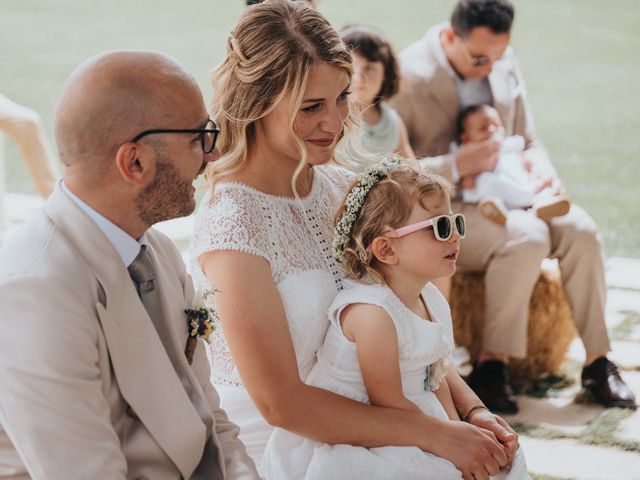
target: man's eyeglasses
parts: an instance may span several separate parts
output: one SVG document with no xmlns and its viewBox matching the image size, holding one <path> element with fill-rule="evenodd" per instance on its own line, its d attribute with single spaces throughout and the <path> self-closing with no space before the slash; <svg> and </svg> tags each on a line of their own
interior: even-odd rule
<svg viewBox="0 0 640 480">
<path fill-rule="evenodd" d="M 474 67 L 479 68 L 491 64 L 497 60 L 493 60 L 486 56 L 472 56 L 461 37 L 458 37 L 464 54 L 468 62 Z"/>
<path fill-rule="evenodd" d="M 141 132 L 132 139 L 131 142 L 137 142 L 145 136 L 154 134 L 175 133 L 185 134 L 189 133 L 194 134 L 198 133 L 202 147 L 204 153 L 210 153 L 214 150 L 216 141 L 220 130 L 216 123 L 211 119 L 208 120 L 204 128 L 200 129 L 152 129 Z"/>
<path fill-rule="evenodd" d="M 389 231 L 387 235 L 395 238 L 399 238 L 427 227 L 433 227 L 435 238 L 440 241 L 447 241 L 452 237 L 454 227 L 461 239 L 465 237 L 466 227 L 465 218 L 463 214 L 454 214 L 452 215 L 442 215 L 434 217 L 430 219 L 412 224 Z"/>
</svg>

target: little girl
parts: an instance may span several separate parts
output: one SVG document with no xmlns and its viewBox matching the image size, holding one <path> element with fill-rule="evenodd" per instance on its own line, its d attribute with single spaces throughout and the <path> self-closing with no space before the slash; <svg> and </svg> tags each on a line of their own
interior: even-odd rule
<svg viewBox="0 0 640 480">
<path fill-rule="evenodd" d="M 337 218 L 334 254 L 354 281 L 337 295 L 328 312 L 331 325 L 318 355 L 318 361 L 306 380 L 308 384 L 336 392 L 354 400 L 374 405 L 419 411 L 451 423 L 460 421 L 446 379 L 448 358 L 454 347 L 450 312 L 447 302 L 429 280 L 454 274 L 460 240 L 465 235 L 465 221 L 462 214 L 451 214 L 448 184 L 440 177 L 424 175 L 395 161 L 388 160 L 363 172 L 351 189 Z M 350 479 L 461 479 L 461 473 L 449 460 L 413 447 L 388 446 L 369 449 L 350 445 L 332 445 L 308 439 L 282 429 L 275 429 L 265 451 L 262 471 L 267 479 Z M 527 479 L 526 464 L 519 449 L 509 469 L 492 478 Z"/>
<path fill-rule="evenodd" d="M 372 27 L 361 25 L 346 27 L 341 33 L 341 38 L 351 51 L 353 59 L 354 73 L 352 80 L 353 97 L 362 114 L 363 120 L 363 130 L 362 143 L 363 149 L 375 159 L 395 153 L 405 158 L 415 158 L 414 154 L 409 143 L 407 131 L 400 117 L 394 109 L 384 102 L 397 93 L 399 86 L 399 68 L 393 49 L 382 33 Z M 367 167 L 369 159 L 362 159 L 352 170 L 360 171 Z"/>
</svg>

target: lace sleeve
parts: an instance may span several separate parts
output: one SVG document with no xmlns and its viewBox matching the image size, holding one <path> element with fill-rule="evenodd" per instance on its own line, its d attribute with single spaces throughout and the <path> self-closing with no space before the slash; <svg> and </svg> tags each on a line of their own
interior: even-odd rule
<svg viewBox="0 0 640 480">
<path fill-rule="evenodd" d="M 259 217 L 260 213 L 249 192 L 239 189 L 227 188 L 223 185 L 218 187 L 214 193 L 208 192 L 203 199 L 196 216 L 190 251 L 192 260 L 196 260 L 204 253 L 209 251 L 232 250 L 248 253 L 270 260 L 267 248 L 267 233 L 259 227 L 264 224 Z"/>
<path fill-rule="evenodd" d="M 356 174 L 349 170 L 341 166 L 335 165 L 327 165 L 322 170 L 322 167 L 317 169 L 317 171 L 321 171 L 326 174 L 327 181 L 331 184 L 334 190 L 342 197 L 346 196 L 349 188 L 356 179 Z"/>
</svg>

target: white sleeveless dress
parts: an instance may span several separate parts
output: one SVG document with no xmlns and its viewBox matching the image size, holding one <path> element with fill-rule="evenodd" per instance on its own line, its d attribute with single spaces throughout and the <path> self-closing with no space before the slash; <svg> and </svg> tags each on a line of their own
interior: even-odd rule
<svg viewBox="0 0 640 480">
<path fill-rule="evenodd" d="M 438 388 L 445 375 L 449 356 L 454 346 L 449 306 L 436 287 L 429 283 L 422 291 L 422 297 L 433 321 L 426 321 L 410 311 L 387 286 L 376 285 L 359 285 L 340 291 L 329 309 L 330 328 L 318 355 L 318 360 L 305 383 L 326 389 L 364 403 L 370 403 L 361 373 L 355 344 L 343 335 L 339 320 L 342 310 L 350 304 L 365 303 L 379 306 L 385 309 L 393 321 L 397 334 L 403 393 L 426 414 L 447 420 L 446 412 L 433 392 Z M 267 480 L 360 480 L 392 479 L 397 480 L 431 479 L 436 480 L 461 479 L 461 474 L 450 461 L 422 451 L 416 447 L 389 446 L 369 449 L 350 445 L 332 445 L 312 440 L 278 428 L 273 433 L 265 451 L 261 471 Z M 495 478 L 529 479 L 523 454 L 519 451 L 509 473 L 503 472 Z"/>
<path fill-rule="evenodd" d="M 239 183 L 223 183 L 217 185 L 213 194 L 208 192 L 198 209 L 191 246 L 191 271 L 197 290 L 203 292 L 211 288 L 197 260 L 204 252 L 218 250 L 234 250 L 262 257 L 269 262 L 273 278 L 282 299 L 295 349 L 300 376 L 304 380 L 315 364 L 317 351 L 322 343 L 329 324 L 326 313 L 340 286 L 345 274 L 332 257 L 333 219 L 355 175 L 347 170 L 331 165 L 315 166 L 311 192 L 300 200 L 269 195 Z M 220 395 L 222 407 L 233 421 L 240 426 L 240 439 L 245 443 L 248 452 L 258 466 L 273 427 L 265 421 L 252 402 L 241 380 L 229 350 L 222 328 L 218 325 L 212 335 L 209 354 L 212 366 L 212 382 Z"/>
</svg>

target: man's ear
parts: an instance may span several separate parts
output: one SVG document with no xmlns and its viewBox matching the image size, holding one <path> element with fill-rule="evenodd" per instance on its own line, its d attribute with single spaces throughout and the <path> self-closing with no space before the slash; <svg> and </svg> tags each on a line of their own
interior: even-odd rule
<svg viewBox="0 0 640 480">
<path fill-rule="evenodd" d="M 379 262 L 388 265 L 394 265 L 398 263 L 398 258 L 394 246 L 394 242 L 388 237 L 381 236 L 375 238 L 372 242 L 370 247 L 373 255 Z"/>
<path fill-rule="evenodd" d="M 456 35 L 453 29 L 450 25 L 448 25 L 443 28 L 442 33 L 443 31 L 444 38 L 448 44 L 452 44 L 454 42 Z"/>
<path fill-rule="evenodd" d="M 154 156 L 150 150 L 138 144 L 131 142 L 120 145 L 117 151 L 115 161 L 117 169 L 124 181 L 135 187 L 142 188 L 146 186 L 153 177 L 155 169 L 155 163 Z"/>
</svg>

